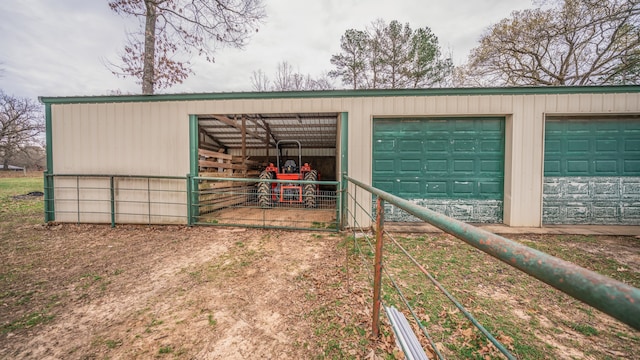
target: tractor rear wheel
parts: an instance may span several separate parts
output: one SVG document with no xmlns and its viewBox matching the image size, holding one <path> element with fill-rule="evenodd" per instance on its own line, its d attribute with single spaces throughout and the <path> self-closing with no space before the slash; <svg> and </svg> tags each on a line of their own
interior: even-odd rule
<svg viewBox="0 0 640 360">
<path fill-rule="evenodd" d="M 267 208 L 271 207 L 272 200 L 271 197 L 271 182 L 260 182 L 257 189 L 259 206 L 263 208 Z M 260 174 L 259 178 L 263 180 L 273 180 L 273 173 L 265 170 Z"/>
<path fill-rule="evenodd" d="M 317 205 L 317 184 L 304 184 L 303 189 L 303 196 L 304 206 L 307 208 L 315 208 Z M 316 170 L 311 170 L 305 174 L 304 179 L 306 181 L 317 181 L 318 178 Z"/>
</svg>

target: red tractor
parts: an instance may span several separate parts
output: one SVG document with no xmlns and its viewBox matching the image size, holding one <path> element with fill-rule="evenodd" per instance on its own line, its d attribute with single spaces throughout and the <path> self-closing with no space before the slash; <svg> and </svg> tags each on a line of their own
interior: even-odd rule
<svg viewBox="0 0 640 360">
<path fill-rule="evenodd" d="M 277 156 L 277 167 L 272 162 L 260 175 L 260 179 L 267 180 L 277 179 L 278 180 L 289 180 L 293 183 L 285 183 L 263 182 L 259 183 L 257 191 L 259 205 L 264 208 L 270 207 L 275 203 L 283 203 L 287 204 L 302 203 L 308 208 L 316 208 L 316 196 L 318 189 L 318 184 L 300 184 L 295 182 L 300 180 L 311 181 L 318 181 L 319 176 L 317 170 L 312 170 L 308 162 L 299 167 L 292 159 L 285 161 L 284 165 L 280 168 L 280 147 L 281 143 L 296 143 L 298 146 L 298 164 L 302 164 L 301 155 L 301 145 L 299 141 L 293 140 L 281 140 L 276 144 Z"/>
</svg>

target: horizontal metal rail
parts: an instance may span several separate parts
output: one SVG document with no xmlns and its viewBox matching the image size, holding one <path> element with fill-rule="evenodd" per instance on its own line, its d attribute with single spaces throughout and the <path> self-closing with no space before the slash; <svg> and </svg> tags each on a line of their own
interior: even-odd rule
<svg viewBox="0 0 640 360">
<path fill-rule="evenodd" d="M 284 183 L 307 184 L 312 184 L 325 185 L 338 186 L 340 183 L 337 181 L 320 181 L 298 180 L 284 180 L 270 179 L 248 178 L 219 177 L 193 177 L 194 180 L 226 181 L 238 182 L 255 183 L 263 182 L 276 183 Z"/>
<path fill-rule="evenodd" d="M 419 206 L 401 198 L 370 186 L 345 175 L 345 179 L 426 222 L 464 241 L 470 245 L 595 308 L 615 318 L 639 331 L 640 329 L 640 289 L 631 286 L 550 255 L 519 243 Z"/>
<path fill-rule="evenodd" d="M 181 180 L 186 180 L 186 176 L 173 176 L 151 175 L 133 175 L 101 174 L 51 174 L 45 173 L 44 176 L 53 178 L 54 177 L 72 177 L 95 178 L 129 178 L 152 179 L 158 179 Z"/>
<path fill-rule="evenodd" d="M 338 193 L 339 181 L 282 180 L 272 179 L 221 177 L 207 177 L 195 176 L 190 178 L 189 186 L 190 210 L 190 223 L 196 225 L 221 226 L 234 226 L 254 228 L 268 228 L 290 230 L 304 230 L 337 232 L 340 228 L 340 197 Z M 309 185 L 316 190 L 310 196 L 303 192 L 303 188 Z M 269 184 L 267 190 L 259 184 Z"/>
</svg>

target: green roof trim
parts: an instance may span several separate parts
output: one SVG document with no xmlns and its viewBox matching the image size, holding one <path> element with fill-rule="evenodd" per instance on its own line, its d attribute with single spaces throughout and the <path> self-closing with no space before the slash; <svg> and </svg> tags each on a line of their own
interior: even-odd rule
<svg viewBox="0 0 640 360">
<path fill-rule="evenodd" d="M 640 86 L 634 85 L 632 86 L 580 86 L 558 87 L 524 87 L 480 88 L 443 88 L 421 89 L 387 89 L 353 90 L 301 91 L 279 92 L 240 92 L 206 93 L 162 94 L 146 95 L 85 96 L 59 97 L 39 97 L 40 102 L 46 104 L 108 103 L 121 102 L 155 102 L 178 101 L 227 100 L 270 99 L 313 98 L 377 97 L 422 96 L 458 96 L 481 95 L 531 95 L 564 94 L 609 93 L 640 93 Z"/>
</svg>

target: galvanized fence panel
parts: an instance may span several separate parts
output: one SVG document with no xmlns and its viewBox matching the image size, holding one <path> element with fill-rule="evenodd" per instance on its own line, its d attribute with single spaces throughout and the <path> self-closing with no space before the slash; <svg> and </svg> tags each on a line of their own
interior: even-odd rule
<svg viewBox="0 0 640 360">
<path fill-rule="evenodd" d="M 109 223 L 113 226 L 118 223 L 141 224 L 187 224 L 187 193 L 185 177 L 177 177 L 130 175 L 61 174 L 45 174 L 45 220 L 50 221 L 84 223 Z"/>
<path fill-rule="evenodd" d="M 352 222 L 355 235 L 354 244 L 366 263 L 374 265 L 375 273 L 369 274 L 374 285 L 373 335 L 378 333 L 378 316 L 381 305 L 385 305 L 381 299 L 385 297 L 381 282 L 384 275 L 395 295 L 411 314 L 421 332 L 430 343 L 438 358 L 443 358 L 428 332 L 398 285 L 402 281 L 394 279 L 395 275 L 390 272 L 392 265 L 384 263 L 382 252 L 387 252 L 394 248 L 393 252 L 406 257 L 455 307 L 505 356 L 510 359 L 514 357 L 497 339 L 482 326 L 460 302 L 435 279 L 394 236 L 384 229 L 384 217 L 390 207 L 404 211 L 452 235 L 474 247 L 539 280 L 615 318 L 637 330 L 640 329 L 640 289 L 610 278 L 513 241 L 422 207 L 346 176 L 347 180 L 356 186 L 347 194 L 349 203 L 355 205 L 347 210 L 347 215 Z M 369 225 L 359 224 L 355 213 L 359 211 L 365 213 L 367 218 L 376 222 L 375 237 L 367 232 Z M 368 203 L 372 195 L 377 199 L 373 210 L 362 205 Z M 365 241 L 356 241 L 357 237 Z"/>
<path fill-rule="evenodd" d="M 192 196 L 191 210 L 192 224 L 199 225 L 232 226 L 327 231 L 338 231 L 340 200 L 338 196 L 338 181 L 317 181 L 233 178 L 192 177 L 190 189 Z"/>
</svg>

